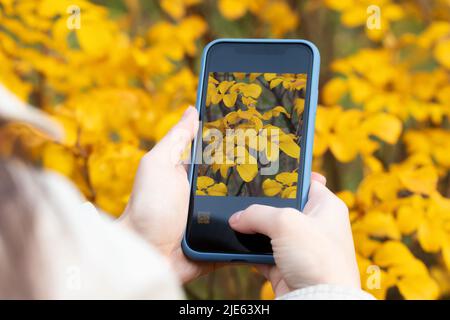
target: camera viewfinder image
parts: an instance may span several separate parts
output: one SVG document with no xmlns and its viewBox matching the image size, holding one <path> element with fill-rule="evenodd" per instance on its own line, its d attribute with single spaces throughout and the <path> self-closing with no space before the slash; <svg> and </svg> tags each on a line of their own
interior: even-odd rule
<svg viewBox="0 0 450 320">
<path fill-rule="evenodd" d="M 208 84 L 202 128 L 202 160 L 198 167 L 196 196 L 240 196 L 296 198 L 302 127 L 302 119 L 307 79 L 307 74 L 248 73 L 232 72 L 210 72 L 208 78 Z"/>
</svg>

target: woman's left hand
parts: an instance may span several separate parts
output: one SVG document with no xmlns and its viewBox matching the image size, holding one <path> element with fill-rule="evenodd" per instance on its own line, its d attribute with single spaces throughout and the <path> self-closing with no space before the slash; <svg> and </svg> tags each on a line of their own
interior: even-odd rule
<svg viewBox="0 0 450 320">
<path fill-rule="evenodd" d="M 181 119 L 159 143 L 143 157 L 138 168 L 130 200 L 120 220 L 124 224 L 137 232 L 169 259 L 173 268 L 183 283 L 191 280 L 214 269 L 216 265 L 212 263 L 201 263 L 192 261 L 186 258 L 181 249 L 181 242 L 187 221 L 190 187 L 185 166 L 181 160 L 183 152 L 190 143 L 198 130 L 199 123 L 197 110 L 193 107 L 188 107 Z"/>
</svg>

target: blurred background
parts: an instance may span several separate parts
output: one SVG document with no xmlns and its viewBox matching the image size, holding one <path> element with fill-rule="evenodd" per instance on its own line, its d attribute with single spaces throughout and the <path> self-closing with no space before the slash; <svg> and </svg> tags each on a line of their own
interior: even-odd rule
<svg viewBox="0 0 450 320">
<path fill-rule="evenodd" d="M 327 176 L 329 186 L 349 205 L 363 288 L 381 299 L 445 299 L 450 297 L 450 14 L 450 0 L 319 0 L 311 1 L 275 0 L 146 0 L 77 1 L 73 0 L 0 0 L 0 82 L 25 101 L 43 110 L 65 127 L 66 137 L 62 143 L 51 142 L 31 129 L 15 123 L 3 124 L 0 128 L 0 151 L 3 155 L 20 154 L 42 166 L 57 171 L 71 179 L 89 200 L 113 216 L 119 216 L 128 200 L 135 171 L 140 157 L 156 143 L 179 118 L 186 107 L 195 104 L 200 55 L 205 44 L 214 39 L 223 37 L 250 38 L 304 38 L 314 42 L 321 51 L 320 105 L 317 116 L 313 169 Z M 270 299 L 274 296 L 270 286 L 255 269 L 243 265 L 221 269 L 186 286 L 187 297 L 195 299 Z"/>
</svg>

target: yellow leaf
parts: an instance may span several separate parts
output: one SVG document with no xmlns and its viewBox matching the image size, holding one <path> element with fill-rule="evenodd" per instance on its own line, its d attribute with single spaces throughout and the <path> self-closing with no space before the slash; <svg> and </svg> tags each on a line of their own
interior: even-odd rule
<svg viewBox="0 0 450 320">
<path fill-rule="evenodd" d="M 384 171 L 383 170 L 383 163 L 374 156 L 370 155 L 364 155 L 363 158 L 364 165 L 372 172 L 375 173 Z"/>
<path fill-rule="evenodd" d="M 300 157 L 300 147 L 294 140 L 290 135 L 285 134 L 281 134 L 279 138 L 279 148 L 290 157 L 297 159 Z"/>
<path fill-rule="evenodd" d="M 370 257 L 374 252 L 381 244 L 379 241 L 372 240 L 366 233 L 362 232 L 358 232 L 354 231 L 353 235 L 356 251 L 365 257 Z"/>
<path fill-rule="evenodd" d="M 162 9 L 175 19 L 179 19 L 183 17 L 185 14 L 185 9 L 184 2 L 181 0 L 161 0 L 160 3 Z"/>
<path fill-rule="evenodd" d="M 100 189 L 101 190 L 96 190 L 96 195 L 95 197 L 96 201 L 96 205 L 104 211 L 102 212 L 106 212 L 111 215 L 115 217 L 119 217 L 123 212 L 123 210 L 126 204 L 126 202 L 122 199 L 118 197 L 111 197 L 111 194 L 108 193 Z"/>
<path fill-rule="evenodd" d="M 384 17 L 390 20 L 395 21 L 396 21 L 404 17 L 404 14 L 405 12 L 402 6 L 395 4 L 388 4 L 382 7 L 384 8 L 382 9 Z"/>
<path fill-rule="evenodd" d="M 338 161 L 346 163 L 354 159 L 358 154 L 358 143 L 353 138 L 354 136 L 350 133 L 338 136 L 334 135 L 330 135 L 328 144 L 331 151 Z"/>
<path fill-rule="evenodd" d="M 398 229 L 396 222 L 391 214 L 386 213 L 378 211 L 370 211 L 364 215 L 361 219 L 354 222 L 353 229 L 356 232 L 363 232 L 371 235 L 377 237 L 394 239 L 399 240 L 401 237 L 400 231 Z"/>
<path fill-rule="evenodd" d="M 211 178 L 207 176 L 199 176 L 197 179 L 197 188 L 200 189 L 205 189 L 213 185 L 214 184 L 214 180 Z"/>
<path fill-rule="evenodd" d="M 283 172 L 281 173 L 276 175 L 276 180 L 287 186 L 291 186 L 292 185 L 298 181 L 298 173 L 296 172 Z"/>
<path fill-rule="evenodd" d="M 246 97 L 250 97 L 255 99 L 259 97 L 262 91 L 261 87 L 259 85 L 255 84 L 247 84 L 249 85 L 242 86 L 240 89 L 241 93 Z"/>
<path fill-rule="evenodd" d="M 344 79 L 340 78 L 335 78 L 327 82 L 323 89 L 322 94 L 323 100 L 325 105 L 332 105 L 337 104 L 345 93 L 347 92 L 348 88 L 347 82 Z"/>
<path fill-rule="evenodd" d="M 282 198 L 286 198 L 295 199 L 296 197 L 297 191 L 297 187 L 295 186 L 290 186 L 283 190 L 281 196 Z"/>
<path fill-rule="evenodd" d="M 107 54 L 114 46 L 114 41 L 110 29 L 107 25 L 95 25 L 92 23 L 82 23 L 82 27 L 77 30 L 77 35 L 80 46 L 88 55 L 97 56 L 101 56 Z"/>
<path fill-rule="evenodd" d="M 442 249 L 442 254 L 444 262 L 448 271 L 450 271 L 450 237 L 444 245 Z"/>
<path fill-rule="evenodd" d="M 263 128 L 263 122 L 257 117 L 252 117 L 250 120 L 251 125 L 250 128 L 255 130 L 257 132 L 261 129 Z"/>
<path fill-rule="evenodd" d="M 440 64 L 448 69 L 450 69 L 450 39 L 447 38 L 447 39 L 439 41 L 436 45 L 433 51 L 434 56 L 435 58 Z"/>
<path fill-rule="evenodd" d="M 246 0 L 219 0 L 218 7 L 221 13 L 224 17 L 228 19 L 233 20 L 237 19 L 243 16 L 247 11 L 248 4 Z"/>
<path fill-rule="evenodd" d="M 276 77 L 278 75 L 275 73 L 265 73 L 264 75 L 264 79 L 269 82 L 270 81 Z"/>
<path fill-rule="evenodd" d="M 355 5 L 350 8 L 344 11 L 341 18 L 343 24 L 348 27 L 355 27 L 361 25 L 365 23 L 367 18 L 367 15 L 365 7 L 357 6 L 356 7 Z"/>
<path fill-rule="evenodd" d="M 64 131 L 64 145 L 66 146 L 73 147 L 77 141 L 78 136 L 77 129 L 78 131 L 78 126 L 74 119 L 69 118 L 69 117 L 59 116 L 55 116 L 51 117 L 63 125 Z"/>
<path fill-rule="evenodd" d="M 354 6 L 354 0 L 325 0 L 325 4 L 330 8 L 334 10 L 341 11 L 350 7 Z"/>
<path fill-rule="evenodd" d="M 374 263 L 382 267 L 390 267 L 390 266 L 406 264 L 413 259 L 415 259 L 411 252 L 409 250 L 407 246 L 400 242 L 396 241 L 387 241 L 382 244 L 376 251 L 373 259 Z"/>
<path fill-rule="evenodd" d="M 430 166 L 426 166 L 418 169 L 408 170 L 399 173 L 400 180 L 405 187 L 412 192 L 417 193 L 428 195 L 432 193 L 436 190 L 438 179 L 438 174 L 435 168 Z"/>
<path fill-rule="evenodd" d="M 368 133 L 376 136 L 387 143 L 394 144 L 397 142 L 402 130 L 402 124 L 400 120 L 396 117 L 390 114 L 384 113 L 380 113 L 372 116 L 369 116 L 363 124 Z"/>
<path fill-rule="evenodd" d="M 212 76 L 210 75 L 208 78 L 208 83 L 211 84 L 215 84 L 215 85 L 219 84 L 219 81 Z"/>
<path fill-rule="evenodd" d="M 214 104 L 218 104 L 222 99 L 223 95 L 220 94 L 216 92 L 211 94 L 211 103 Z"/>
<path fill-rule="evenodd" d="M 250 97 L 247 97 L 243 96 L 242 99 L 243 104 L 247 106 L 247 107 L 251 107 L 255 105 L 256 104 L 256 100 Z"/>
<path fill-rule="evenodd" d="M 232 112 L 230 112 L 225 116 L 224 121 L 226 125 L 231 125 L 236 124 L 239 120 L 238 113 L 234 111 Z"/>
<path fill-rule="evenodd" d="M 434 253 L 438 252 L 441 248 L 441 246 L 444 242 L 446 236 L 442 233 L 440 224 L 439 224 L 434 221 L 430 221 L 430 219 L 427 219 L 419 226 L 417 235 L 419 242 L 421 246 L 425 252 Z"/>
<path fill-rule="evenodd" d="M 446 268 L 439 266 L 432 266 L 430 269 L 430 273 L 432 277 L 437 283 L 439 287 L 441 293 L 441 297 L 446 296 L 450 293 L 450 274 Z"/>
<path fill-rule="evenodd" d="M 218 86 L 219 91 L 223 94 L 227 92 L 226 91 L 234 84 L 234 81 L 222 81 Z"/>
<path fill-rule="evenodd" d="M 273 116 L 273 112 L 272 111 L 268 111 L 266 112 L 262 115 L 262 119 L 268 121 L 266 120 L 270 120 Z"/>
<path fill-rule="evenodd" d="M 359 131 L 359 126 L 360 128 L 363 118 L 363 114 L 360 110 L 354 109 L 350 109 L 343 112 L 336 118 L 336 122 L 331 124 L 335 129 L 336 133 L 341 136 L 343 135 L 352 136 L 352 137 L 356 134 L 361 134 Z"/>
<path fill-rule="evenodd" d="M 43 166 L 50 169 L 54 170 L 66 176 L 70 177 L 73 172 L 75 164 L 75 159 L 73 155 L 70 150 L 56 144 L 50 143 L 45 146 L 43 153 Z"/>
<path fill-rule="evenodd" d="M 238 173 L 242 179 L 243 181 L 248 182 L 252 181 L 254 179 L 258 172 L 258 168 L 257 164 L 238 164 L 236 168 Z"/>
<path fill-rule="evenodd" d="M 299 116 L 304 112 L 304 108 L 305 100 L 301 98 L 297 98 L 295 101 L 295 103 L 294 108 L 298 116 Z"/>
<path fill-rule="evenodd" d="M 336 194 L 342 201 L 344 201 L 348 208 L 353 208 L 355 204 L 355 196 L 352 192 L 348 190 L 343 190 L 345 191 L 341 191 Z"/>
<path fill-rule="evenodd" d="M 223 101 L 225 105 L 225 106 L 230 108 L 234 106 L 236 102 L 237 97 L 237 93 L 231 93 L 229 94 L 225 94 L 223 97 Z"/>
<path fill-rule="evenodd" d="M 262 74 L 260 73 L 251 73 L 250 72 L 249 77 L 250 82 L 255 82 L 256 78 L 257 78 Z M 244 84 L 243 84 L 244 86 L 246 85 Z"/>
<path fill-rule="evenodd" d="M 400 207 L 397 211 L 396 220 L 397 220 L 397 224 L 400 230 L 404 234 L 410 234 L 416 231 L 421 224 L 423 220 L 423 212 L 419 208 L 413 207 L 409 205 L 405 205 Z"/>
<path fill-rule="evenodd" d="M 207 190 L 208 195 L 213 196 L 226 196 L 227 194 L 227 188 L 225 184 L 223 183 L 217 183 L 219 184 L 215 184 L 209 187 Z"/>
<path fill-rule="evenodd" d="M 268 111 L 263 114 L 262 117 L 263 120 L 269 120 L 273 117 L 278 117 L 281 113 L 285 114 L 287 118 L 290 118 L 290 115 L 283 106 L 277 106 L 271 110 Z"/>
<path fill-rule="evenodd" d="M 437 299 L 439 296 L 439 287 L 435 281 L 428 275 L 422 275 L 420 276 L 410 276 L 401 278 L 398 282 L 397 285 L 400 292 L 405 299 L 412 300 Z"/>
<path fill-rule="evenodd" d="M 220 173 L 222 177 L 222 178 L 226 178 L 228 175 L 229 167 L 230 169 L 231 165 L 220 165 Z"/>
<path fill-rule="evenodd" d="M 66 14 L 66 12 L 67 8 L 74 4 L 74 3 L 69 0 L 61 0 L 57 1 L 51 0 L 43 0 L 39 2 L 38 11 L 39 15 L 41 15 L 47 18 L 49 18 L 57 15 Z"/>
<path fill-rule="evenodd" d="M 409 277 L 413 277 L 428 276 L 428 271 L 426 265 L 420 260 L 416 258 L 411 254 L 405 245 L 404 249 L 396 250 L 392 245 L 392 241 L 387 246 L 385 242 L 381 247 L 376 250 L 374 257 L 374 262 L 380 265 L 381 267 L 388 268 L 388 272 L 393 276 L 398 278 Z M 406 249 L 409 252 L 402 252 Z M 384 258 L 380 258 L 381 255 Z M 399 254 L 398 256 L 395 254 Z"/>
<path fill-rule="evenodd" d="M 418 45 L 423 48 L 427 49 L 439 39 L 446 36 L 450 31 L 450 24 L 446 21 L 439 20 L 437 21 L 432 21 L 432 22 L 422 34 L 420 38 L 417 41 Z"/>
<path fill-rule="evenodd" d="M 274 196 L 280 193 L 282 189 L 282 185 L 276 181 L 271 179 L 266 179 L 263 183 L 262 185 L 263 191 L 266 196 Z"/>
<path fill-rule="evenodd" d="M 315 126 L 316 132 L 321 133 L 329 133 L 332 127 L 336 126 L 336 121 L 340 116 L 343 112 L 341 107 L 337 106 L 329 107 L 324 107 L 319 105 L 317 109 L 316 116 L 316 121 Z"/>
<path fill-rule="evenodd" d="M 280 106 L 277 106 L 273 108 L 272 111 L 274 115 L 274 116 L 278 116 L 282 113 L 286 115 L 288 119 L 289 117 L 290 119 L 290 114 L 288 113 L 284 107 Z"/>
<path fill-rule="evenodd" d="M 282 78 L 278 78 L 276 79 L 272 79 L 274 80 L 270 81 L 270 89 L 272 89 L 279 85 L 279 84 L 283 82 L 283 79 Z"/>
<path fill-rule="evenodd" d="M 291 8 L 287 2 L 279 1 L 267 1 L 267 5 L 261 11 L 259 15 L 262 20 L 270 26 L 272 35 L 277 38 L 277 37 L 281 37 L 287 32 L 295 29 L 299 22 L 299 15 Z"/>
<path fill-rule="evenodd" d="M 353 76 L 349 76 L 348 79 L 349 90 L 353 101 L 357 103 L 362 103 L 374 96 L 373 89 L 373 87 L 367 80 Z"/>
<path fill-rule="evenodd" d="M 269 281 L 266 281 L 261 288 L 260 292 L 260 296 L 261 300 L 271 300 L 275 299 L 275 294 Z"/>
</svg>

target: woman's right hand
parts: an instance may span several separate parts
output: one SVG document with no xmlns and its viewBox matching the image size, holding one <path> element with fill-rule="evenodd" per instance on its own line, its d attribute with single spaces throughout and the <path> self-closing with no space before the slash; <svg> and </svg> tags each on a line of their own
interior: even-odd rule
<svg viewBox="0 0 450 320">
<path fill-rule="evenodd" d="M 235 230 L 242 233 L 261 233 L 270 237 L 276 265 L 272 266 L 263 265 L 258 268 L 270 282 L 277 297 L 294 290 L 310 286 L 322 284 L 342 285 L 351 288 L 360 289 L 360 281 L 348 213 L 348 209 L 344 203 L 325 186 L 325 178 L 313 172 L 308 201 L 302 213 L 292 208 L 277 208 L 261 205 L 253 205 L 242 211 L 235 213 L 229 220 L 230 226 Z"/>
</svg>

